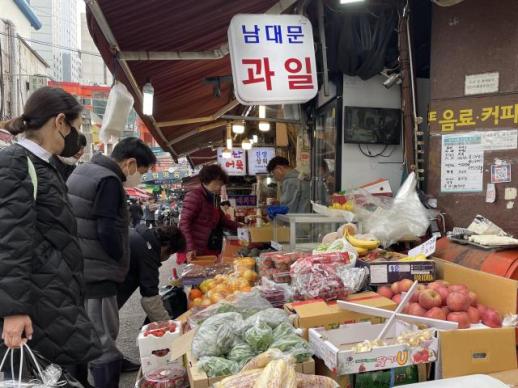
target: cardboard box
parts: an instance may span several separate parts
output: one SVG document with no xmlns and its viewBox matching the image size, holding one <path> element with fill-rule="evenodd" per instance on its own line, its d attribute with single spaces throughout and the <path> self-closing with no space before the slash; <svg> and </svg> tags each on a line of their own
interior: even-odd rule
<svg viewBox="0 0 518 388">
<path fill-rule="evenodd" d="M 389 370 L 385 370 L 368 372 L 355 375 L 355 381 L 354 388 L 368 388 L 391 387 L 405 385 L 419 382 L 419 374 L 417 365 L 410 365 L 412 366 L 400 367 Z"/>
<path fill-rule="evenodd" d="M 322 300 L 313 300 L 311 301 L 297 302 L 286 304 L 284 309 L 291 314 L 297 314 L 293 323 L 295 327 L 304 329 L 303 337 L 308 340 L 308 329 L 318 327 L 338 327 L 340 324 L 367 321 L 378 323 L 382 322 L 384 318 L 375 317 L 371 315 L 352 312 L 344 310 L 338 307 L 336 303 L 327 303 Z M 348 301 L 368 306 L 377 307 L 389 310 L 393 310 L 397 307 L 393 301 L 382 296 L 374 292 L 364 292 L 351 295 L 346 299 Z"/>
<path fill-rule="evenodd" d="M 321 358 L 331 371 L 336 371 L 338 375 L 359 373 L 378 370 L 389 369 L 416 364 L 434 362 L 437 358 L 439 347 L 439 340 L 435 335 L 430 339 L 424 340 L 415 346 L 397 343 L 376 347 L 366 352 L 358 352 L 352 349 L 352 345 L 368 340 L 375 340 L 383 328 L 385 324 L 373 324 L 369 322 L 363 322 L 346 325 L 342 325 L 337 329 L 326 330 L 322 328 L 309 329 L 309 340 L 317 357 Z M 410 330 L 418 330 L 415 325 L 410 325 L 397 319 L 388 330 L 385 339 L 395 339 Z M 435 334 L 436 329 L 430 329 Z"/>
<path fill-rule="evenodd" d="M 436 275 L 435 262 L 431 260 L 415 262 L 410 262 L 388 261 L 384 260 L 380 261 L 368 262 L 360 258 L 357 262 L 357 265 L 363 267 L 368 267 L 370 275 L 370 285 L 380 285 L 395 282 L 404 279 L 408 279 L 421 282 L 431 282 L 436 280 Z"/>
<path fill-rule="evenodd" d="M 274 238 L 273 225 L 269 224 L 261 227 L 250 227 L 248 228 L 250 236 L 250 242 L 255 243 L 270 243 Z M 290 231 L 289 227 L 278 227 L 277 232 L 277 242 L 282 243 L 289 242 L 289 237 Z"/>
<path fill-rule="evenodd" d="M 189 380 L 191 388 L 210 388 L 215 383 L 224 379 L 227 376 L 209 378 L 203 370 L 197 366 L 197 361 L 193 359 L 191 352 L 190 351 L 186 353 L 186 363 Z M 309 374 L 311 375 L 315 374 L 315 361 L 311 359 L 301 363 L 295 364 L 295 370 L 299 373 Z"/>
<path fill-rule="evenodd" d="M 506 371 L 502 372 L 494 373 L 488 375 L 499 380 L 506 384 L 510 387 L 518 387 L 518 369 L 513 369 L 511 370 Z"/>
<path fill-rule="evenodd" d="M 176 331 L 172 333 L 167 330 L 163 336 L 159 337 L 152 335 L 144 335 L 149 325 L 143 326 L 137 338 L 137 343 L 140 355 L 142 373 L 146 374 L 155 370 L 182 361 L 177 359 L 171 359 L 172 345 L 176 339 L 182 336 L 182 323 L 178 321 L 173 321 L 176 325 Z"/>
<path fill-rule="evenodd" d="M 353 379 L 353 375 L 339 375 L 335 372 L 331 371 L 320 358 L 316 357 L 315 360 L 315 374 L 328 377 L 334 380 L 340 387 L 345 388 L 354 388 Z"/>
</svg>

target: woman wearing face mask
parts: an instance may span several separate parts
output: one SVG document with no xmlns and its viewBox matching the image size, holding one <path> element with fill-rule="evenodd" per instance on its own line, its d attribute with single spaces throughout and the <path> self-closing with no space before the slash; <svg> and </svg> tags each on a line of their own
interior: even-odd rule
<svg viewBox="0 0 518 388">
<path fill-rule="evenodd" d="M 122 355 L 116 347 L 119 325 L 117 294 L 118 287 L 125 279 L 129 266 L 129 213 L 126 201 L 127 197 L 123 186 L 134 187 L 140 184 L 142 174 L 146 173 L 149 168 L 156 163 L 156 158 L 151 149 L 138 138 L 125 138 L 116 144 L 110 157 L 99 154 L 94 155 L 90 162 L 79 165 L 70 176 L 67 182 L 70 200 L 78 225 L 78 234 L 80 246 L 84 256 L 84 273 L 86 286 L 85 301 L 87 313 L 93 323 L 100 338 L 103 352 L 102 356 L 90 362 L 90 369 L 97 387 L 109 388 L 118 386 L 121 369 Z"/>
<path fill-rule="evenodd" d="M 78 143 L 80 147 L 78 152 L 74 155 L 70 157 L 55 156 L 52 161 L 53 164 L 60 174 L 65 182 L 76 167 L 79 161 L 84 154 L 87 144 L 87 140 L 84 134 L 80 133 L 78 139 Z"/>
<path fill-rule="evenodd" d="M 233 231 L 237 230 L 238 224 L 228 219 L 220 209 L 217 203 L 222 186 L 228 183 L 228 175 L 217 165 L 209 165 L 202 168 L 199 174 L 201 185 L 188 193 L 185 197 L 181 214 L 180 223 L 180 228 L 186 240 L 186 252 L 178 255 L 178 262 L 189 261 L 199 255 L 219 255 L 221 252 L 221 247 L 223 236 L 223 229 L 227 229 Z"/>
<path fill-rule="evenodd" d="M 19 138 L 19 142 L 0 151 L 0 324 L 4 345 L 10 348 L 17 348 L 29 340 L 29 346 L 68 370 L 82 382 L 86 382 L 86 370 L 81 371 L 80 365 L 100 355 L 100 344 L 99 339 L 84 309 L 83 292 L 83 258 L 77 237 L 77 226 L 66 192 L 66 186 L 49 160 L 55 155 L 66 157 L 74 155 L 79 149 L 77 142 L 78 134 L 77 129 L 81 124 L 80 114 L 83 108 L 74 97 L 62 90 L 45 87 L 34 92 L 27 101 L 22 116 L 0 125 Z"/>
</svg>

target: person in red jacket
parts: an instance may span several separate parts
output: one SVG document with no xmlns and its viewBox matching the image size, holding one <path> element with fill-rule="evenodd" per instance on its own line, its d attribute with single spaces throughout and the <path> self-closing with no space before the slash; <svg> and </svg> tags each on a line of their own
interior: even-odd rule
<svg viewBox="0 0 518 388">
<path fill-rule="evenodd" d="M 237 230 L 238 224 L 228 219 L 223 213 L 218 206 L 219 196 L 222 186 L 228 183 L 228 175 L 217 165 L 209 165 L 203 167 L 199 174 L 201 185 L 187 193 L 183 202 L 183 207 L 180 218 L 180 229 L 184 236 L 186 241 L 186 252 L 178 254 L 178 262 L 190 261 L 197 256 L 212 255 L 219 255 L 221 251 L 221 247 L 224 229 L 235 231 Z"/>
</svg>

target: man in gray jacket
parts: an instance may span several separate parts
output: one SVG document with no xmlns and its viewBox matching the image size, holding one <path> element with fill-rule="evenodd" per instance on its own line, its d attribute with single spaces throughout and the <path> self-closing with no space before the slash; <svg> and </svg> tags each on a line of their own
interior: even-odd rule
<svg viewBox="0 0 518 388">
<path fill-rule="evenodd" d="M 267 171 L 272 175 L 277 182 L 281 183 L 281 196 L 280 201 L 281 205 L 286 205 L 289 209 L 289 213 L 310 213 L 310 188 L 309 181 L 305 179 L 298 171 L 290 166 L 289 162 L 285 157 L 277 156 L 270 160 L 267 167 Z"/>
</svg>

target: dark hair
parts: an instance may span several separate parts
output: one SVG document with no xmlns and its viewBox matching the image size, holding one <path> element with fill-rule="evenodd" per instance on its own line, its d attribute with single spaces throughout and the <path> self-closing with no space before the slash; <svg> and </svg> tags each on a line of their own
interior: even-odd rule
<svg viewBox="0 0 518 388">
<path fill-rule="evenodd" d="M 138 167 L 149 167 L 157 163 L 156 157 L 150 148 L 141 139 L 133 137 L 125 138 L 118 142 L 111 153 L 111 158 L 118 162 L 121 162 L 127 159 L 135 158 Z"/>
<path fill-rule="evenodd" d="M 230 202 L 228 201 L 222 201 L 220 204 L 220 206 L 231 206 Z"/>
<path fill-rule="evenodd" d="M 229 180 L 228 176 L 224 170 L 218 165 L 212 164 L 214 165 L 207 165 L 202 168 L 199 174 L 199 177 L 202 184 L 207 184 L 215 180 L 219 180 L 223 182 L 223 184 L 227 184 Z"/>
<path fill-rule="evenodd" d="M 20 116 L 9 121 L 5 122 L 1 125 L 13 135 L 17 135 L 29 130 L 38 130 L 42 128 L 49 119 L 63 113 L 67 122 L 70 123 L 79 117 L 83 107 L 75 97 L 60 88 L 43 87 L 33 92 L 27 101 L 24 107 L 24 113 Z"/>
<path fill-rule="evenodd" d="M 281 156 L 276 156 L 270 160 L 267 166 L 267 170 L 270 174 L 277 166 L 288 166 L 290 165 L 288 160 L 285 158 Z"/>
<path fill-rule="evenodd" d="M 80 132 L 78 139 L 78 143 L 81 148 L 83 148 L 87 146 L 87 140 L 85 135 L 81 133 Z"/>
<path fill-rule="evenodd" d="M 186 245 L 185 239 L 182 233 L 178 227 L 174 225 L 166 225 L 155 228 L 155 231 L 161 246 L 167 248 L 170 254 L 172 254 L 184 250 Z"/>
</svg>

